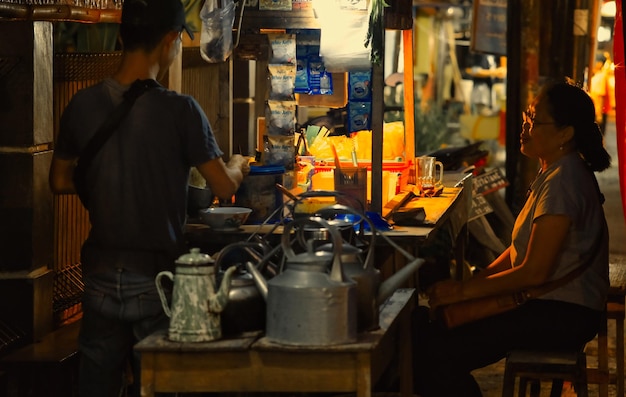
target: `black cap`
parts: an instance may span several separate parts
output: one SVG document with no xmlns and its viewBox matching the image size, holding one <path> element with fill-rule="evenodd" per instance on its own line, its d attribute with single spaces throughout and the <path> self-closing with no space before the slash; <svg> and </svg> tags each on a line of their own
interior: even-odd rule
<svg viewBox="0 0 626 397">
<path fill-rule="evenodd" d="M 138 27 L 158 27 L 167 29 L 180 30 L 184 29 L 192 40 L 195 36 L 187 24 L 184 7 L 180 0 L 126 0 L 123 4 L 121 24 Z"/>
</svg>

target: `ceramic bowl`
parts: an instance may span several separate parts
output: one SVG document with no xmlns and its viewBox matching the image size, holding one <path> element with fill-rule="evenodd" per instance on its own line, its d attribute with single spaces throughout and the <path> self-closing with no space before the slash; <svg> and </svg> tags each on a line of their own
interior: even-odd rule
<svg viewBox="0 0 626 397">
<path fill-rule="evenodd" d="M 244 207 L 214 207 L 210 208 L 206 208 L 199 210 L 199 214 L 202 221 L 214 230 L 226 231 L 231 230 L 238 230 L 241 225 L 244 224 L 252 211 L 252 209 Z"/>
</svg>

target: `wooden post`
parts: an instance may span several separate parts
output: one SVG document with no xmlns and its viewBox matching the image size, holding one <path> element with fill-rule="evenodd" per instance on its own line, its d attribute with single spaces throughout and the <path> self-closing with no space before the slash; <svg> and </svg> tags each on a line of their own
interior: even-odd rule
<svg viewBox="0 0 626 397">
<path fill-rule="evenodd" d="M 415 100 L 414 95 L 413 60 L 413 29 L 402 30 L 404 59 L 403 74 L 404 96 L 404 116 L 405 138 L 405 152 L 406 160 L 414 161 L 415 153 L 415 136 L 414 113 Z"/>
<path fill-rule="evenodd" d="M 382 213 L 382 190 L 383 136 L 384 94 L 383 93 L 384 85 L 383 66 L 374 64 L 372 74 L 372 120 L 371 124 L 372 134 L 372 150 L 371 199 L 370 211 Z M 382 53 L 380 58 L 385 59 Z"/>
</svg>

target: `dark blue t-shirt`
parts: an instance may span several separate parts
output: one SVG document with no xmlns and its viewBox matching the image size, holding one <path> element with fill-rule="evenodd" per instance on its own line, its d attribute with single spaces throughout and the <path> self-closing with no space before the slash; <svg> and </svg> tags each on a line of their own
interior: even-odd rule
<svg viewBox="0 0 626 397">
<path fill-rule="evenodd" d="M 89 214 L 92 227 L 83 250 L 83 266 L 88 269 L 91 260 L 106 252 L 123 262 L 125 257 L 142 258 L 132 253 L 163 253 L 171 261 L 185 251 L 183 232 L 186 216 L 187 188 L 190 168 L 222 155 L 205 114 L 197 102 L 191 97 L 159 87 L 150 90 L 138 98 L 128 115 L 98 153 L 87 172 L 87 183 L 91 199 Z M 75 158 L 121 99 L 128 86 L 119 85 L 114 79 L 106 79 L 100 83 L 77 92 L 69 103 L 62 116 L 59 136 L 55 145 L 55 155 L 62 158 Z"/>
</svg>

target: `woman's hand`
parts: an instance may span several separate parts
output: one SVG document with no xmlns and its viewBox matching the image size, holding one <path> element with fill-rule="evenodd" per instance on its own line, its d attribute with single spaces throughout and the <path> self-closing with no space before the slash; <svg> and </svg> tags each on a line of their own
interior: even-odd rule
<svg viewBox="0 0 626 397">
<path fill-rule="evenodd" d="M 460 301 L 464 299 L 463 292 L 463 283 L 455 280 L 444 280 L 433 285 L 428 292 L 430 309 L 435 309 L 436 307 Z"/>
</svg>

